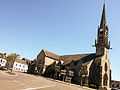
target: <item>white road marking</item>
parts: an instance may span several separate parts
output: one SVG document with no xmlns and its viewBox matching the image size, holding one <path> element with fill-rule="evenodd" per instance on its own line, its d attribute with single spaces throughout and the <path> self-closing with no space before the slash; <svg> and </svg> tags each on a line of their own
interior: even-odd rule
<svg viewBox="0 0 120 90">
<path fill-rule="evenodd" d="M 29 88 L 23 89 L 21 90 L 34 90 L 39 89 L 52 87 L 56 86 L 57 85 L 52 85 L 50 86 L 45 86 L 33 88 Z"/>
</svg>

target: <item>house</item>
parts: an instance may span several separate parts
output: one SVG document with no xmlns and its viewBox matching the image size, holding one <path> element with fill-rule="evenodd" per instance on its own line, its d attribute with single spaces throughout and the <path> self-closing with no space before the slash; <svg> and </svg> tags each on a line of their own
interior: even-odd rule
<svg viewBox="0 0 120 90">
<path fill-rule="evenodd" d="M 13 71 L 26 72 L 27 72 L 28 68 L 28 64 L 27 64 L 26 60 L 20 59 L 16 59 L 14 62 L 13 67 Z"/>
<path fill-rule="evenodd" d="M 111 85 L 112 83 L 111 87 L 112 85 L 112 90 L 119 90 L 120 88 L 120 81 L 112 80 Z"/>
<path fill-rule="evenodd" d="M 2 58 L 0 58 L 0 68 L 2 68 L 6 66 L 7 60 Z"/>
</svg>

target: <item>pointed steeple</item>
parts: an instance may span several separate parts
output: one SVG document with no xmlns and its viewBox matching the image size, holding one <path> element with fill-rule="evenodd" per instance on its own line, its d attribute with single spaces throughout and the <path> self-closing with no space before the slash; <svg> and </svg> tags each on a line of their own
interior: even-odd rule
<svg viewBox="0 0 120 90">
<path fill-rule="evenodd" d="M 101 17 L 100 26 L 98 27 L 98 31 L 97 40 L 95 40 L 96 52 L 99 54 L 104 55 L 104 48 L 109 49 L 110 49 L 109 36 L 108 38 L 109 31 L 106 21 L 105 8 L 105 2 L 103 6 L 102 16 Z"/>
<path fill-rule="evenodd" d="M 105 4 L 104 2 L 103 8 L 101 20 L 100 24 L 100 28 L 101 28 L 105 27 L 103 26 L 106 25 L 106 21 L 105 8 Z"/>
</svg>

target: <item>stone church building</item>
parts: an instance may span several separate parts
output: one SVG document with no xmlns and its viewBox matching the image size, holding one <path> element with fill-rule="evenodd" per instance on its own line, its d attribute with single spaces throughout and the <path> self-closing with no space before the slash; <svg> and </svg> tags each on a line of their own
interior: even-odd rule
<svg viewBox="0 0 120 90">
<path fill-rule="evenodd" d="M 96 53 L 79 54 L 71 55 L 63 55 L 61 56 L 45 50 L 43 50 L 39 53 L 37 57 L 37 61 L 36 65 L 38 73 L 40 73 L 40 74 L 45 72 L 46 68 L 47 67 L 51 64 L 55 62 L 58 63 L 60 60 L 64 66 L 64 69 L 70 70 L 74 72 L 74 76 L 72 78 L 71 82 L 85 86 L 98 89 L 101 90 L 110 90 L 111 84 L 111 68 L 109 58 L 109 56 L 110 42 L 108 37 L 109 31 L 107 24 L 105 10 L 105 5 L 104 3 L 100 24 L 98 28 L 97 35 L 97 39 L 95 41 Z"/>
</svg>

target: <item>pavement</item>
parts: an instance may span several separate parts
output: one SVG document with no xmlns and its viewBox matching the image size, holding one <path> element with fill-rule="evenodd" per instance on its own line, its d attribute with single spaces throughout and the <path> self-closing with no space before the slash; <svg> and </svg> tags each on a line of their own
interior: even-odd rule
<svg viewBox="0 0 120 90">
<path fill-rule="evenodd" d="M 47 78 L 39 76 L 36 76 L 28 74 L 18 72 L 14 72 L 14 74 L 10 74 L 5 71 L 1 71 L 0 69 L 0 90 L 93 90 L 86 87 L 81 87 L 81 86 L 68 83 L 60 81 Z"/>
</svg>

